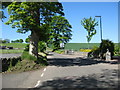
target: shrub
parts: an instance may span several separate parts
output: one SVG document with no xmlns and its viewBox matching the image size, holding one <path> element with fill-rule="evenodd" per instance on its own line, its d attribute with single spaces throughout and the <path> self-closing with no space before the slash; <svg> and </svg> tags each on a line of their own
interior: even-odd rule
<svg viewBox="0 0 120 90">
<path fill-rule="evenodd" d="M 38 51 L 43 52 L 46 50 L 46 46 L 45 42 L 40 41 L 38 44 Z"/>
<path fill-rule="evenodd" d="M 104 56 L 107 51 L 108 48 L 109 52 L 111 52 L 111 58 L 114 54 L 114 43 L 112 41 L 106 40 L 102 40 L 102 41 L 99 48 L 100 48 L 100 55 L 103 59 L 104 58 L 106 57 Z"/>
<path fill-rule="evenodd" d="M 24 59 L 29 60 L 35 60 L 33 61 L 37 60 L 37 58 L 29 54 L 29 52 L 25 51 L 24 51 L 21 56 L 21 59 L 24 60 Z"/>
<path fill-rule="evenodd" d="M 109 52 L 111 52 L 111 59 L 114 54 L 114 43 L 112 41 L 106 40 L 102 40 L 102 42 L 101 42 L 99 47 L 94 47 L 90 53 L 88 53 L 88 57 L 92 57 L 91 56 L 95 58 L 102 57 L 100 58 L 105 59 L 105 55 L 107 51 L 108 48 Z"/>
<path fill-rule="evenodd" d="M 29 44 L 27 44 L 24 50 L 25 51 L 29 51 Z"/>
<path fill-rule="evenodd" d="M 99 48 L 96 47 L 92 49 L 91 52 L 88 53 L 88 57 L 100 58 L 99 57 L 100 48 L 98 47 Z"/>
</svg>

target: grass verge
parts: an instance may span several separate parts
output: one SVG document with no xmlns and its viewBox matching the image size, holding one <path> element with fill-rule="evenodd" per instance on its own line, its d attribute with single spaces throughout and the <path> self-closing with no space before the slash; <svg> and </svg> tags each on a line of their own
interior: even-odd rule
<svg viewBox="0 0 120 90">
<path fill-rule="evenodd" d="M 6 72 L 8 73 L 13 72 L 11 73 L 16 72 L 22 72 L 35 70 L 40 69 L 48 65 L 46 56 L 39 55 L 39 58 L 38 59 L 35 57 L 31 55 L 29 55 L 29 53 L 25 51 L 24 51 L 21 57 L 22 60 L 17 62 L 15 66 L 10 66 Z"/>
<path fill-rule="evenodd" d="M 54 52 L 61 54 L 65 53 L 64 52 L 64 50 L 57 50 Z"/>
</svg>

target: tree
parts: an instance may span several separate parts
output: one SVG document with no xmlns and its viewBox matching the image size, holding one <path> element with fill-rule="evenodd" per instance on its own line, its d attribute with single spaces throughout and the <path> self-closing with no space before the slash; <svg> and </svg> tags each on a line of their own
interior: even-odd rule
<svg viewBox="0 0 120 90">
<path fill-rule="evenodd" d="M 30 38 L 29 37 L 25 39 L 25 42 L 28 43 L 30 42 Z"/>
<path fill-rule="evenodd" d="M 72 30 L 71 29 L 72 27 L 67 20 L 68 19 L 63 18 L 65 17 L 59 16 L 54 16 L 53 18 L 52 16 L 51 25 L 51 30 L 49 39 L 49 43 L 51 43 L 53 47 L 53 51 L 54 51 L 60 48 L 60 44 L 62 43 L 66 44 L 71 38 L 72 34 L 71 35 Z"/>
<path fill-rule="evenodd" d="M 7 42 L 5 43 L 10 43 L 10 40 L 8 39 L 3 39 Z"/>
<path fill-rule="evenodd" d="M 10 2 L 0 2 L 0 18 L 3 23 L 3 19 L 7 17 L 4 15 L 4 11 L 2 11 L 6 8 L 8 8 L 6 7 L 12 3 Z M 11 1 L 12 1 L 13 0 L 11 0 Z"/>
<path fill-rule="evenodd" d="M 2 40 L 2 43 L 6 43 L 6 40 Z"/>
<path fill-rule="evenodd" d="M 94 34 L 95 36 L 96 32 L 95 26 L 98 26 L 98 21 L 97 23 L 95 19 L 92 20 L 91 16 L 90 18 L 86 19 L 88 18 L 83 18 L 85 19 L 81 20 L 81 23 L 86 30 L 87 30 L 88 34 L 86 37 L 87 37 L 88 47 L 89 49 L 89 43 L 91 40 Z"/>
<path fill-rule="evenodd" d="M 20 39 L 19 42 L 22 43 L 23 43 L 23 39 Z"/>
<path fill-rule="evenodd" d="M 47 25 L 48 25 L 51 19 L 51 17 L 55 15 L 56 14 L 64 15 L 63 10 L 62 4 L 58 2 L 43 2 L 45 3 L 41 2 L 13 2 L 9 5 L 8 6 L 8 11 L 10 15 L 8 22 L 6 22 L 7 25 L 12 24 L 12 28 L 18 27 L 16 28 L 18 28 L 17 32 L 25 34 L 23 33 L 25 33 L 29 31 L 31 31 L 30 46 L 29 50 L 29 54 L 30 54 L 38 58 L 38 41 L 40 40 L 44 40 L 44 39 L 46 35 L 44 24 Z M 43 33 L 44 31 L 45 33 L 45 34 Z"/>
</svg>

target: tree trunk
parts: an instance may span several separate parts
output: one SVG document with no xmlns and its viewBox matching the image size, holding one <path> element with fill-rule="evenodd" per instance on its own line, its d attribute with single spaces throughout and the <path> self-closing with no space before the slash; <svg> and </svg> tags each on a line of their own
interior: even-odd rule
<svg viewBox="0 0 120 90">
<path fill-rule="evenodd" d="M 31 31 L 31 35 L 29 49 L 29 54 L 36 57 L 37 59 L 38 57 L 38 43 L 39 39 L 36 33 L 34 32 L 36 31 Z"/>
</svg>

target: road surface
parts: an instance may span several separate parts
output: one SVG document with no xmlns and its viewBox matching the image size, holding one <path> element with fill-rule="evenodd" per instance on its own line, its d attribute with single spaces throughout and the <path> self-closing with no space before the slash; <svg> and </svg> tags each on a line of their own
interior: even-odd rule
<svg viewBox="0 0 120 90">
<path fill-rule="evenodd" d="M 9 58 L 21 56 L 21 54 L 0 54 L 0 58 Z"/>
<path fill-rule="evenodd" d="M 118 82 L 118 64 L 112 64 L 99 61 L 85 59 L 87 58 L 79 55 L 63 55 L 54 53 L 50 53 L 52 54 L 48 55 L 48 60 L 49 66 L 46 67 L 40 70 L 33 71 L 20 73 L 12 74 L 3 74 L 2 77 L 2 87 L 5 88 L 36 88 L 48 90 L 56 88 L 62 89 L 60 88 L 102 88 L 100 87 L 107 88 L 116 88 L 118 85 L 117 80 Z"/>
</svg>

